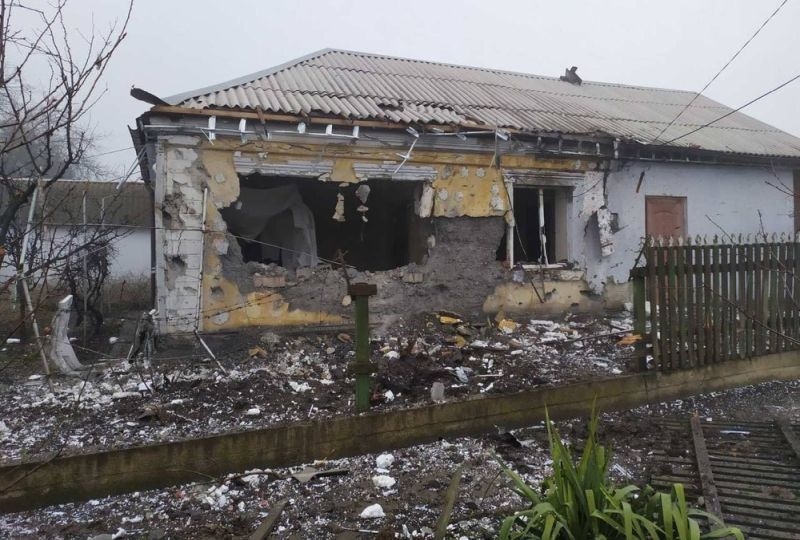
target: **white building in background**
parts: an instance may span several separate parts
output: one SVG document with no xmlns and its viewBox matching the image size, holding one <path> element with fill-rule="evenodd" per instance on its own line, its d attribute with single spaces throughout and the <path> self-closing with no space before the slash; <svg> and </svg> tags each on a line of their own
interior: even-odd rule
<svg viewBox="0 0 800 540">
<path fill-rule="evenodd" d="M 33 222 L 42 226 L 37 231 L 43 240 L 30 243 L 32 247 L 47 256 L 63 249 L 69 239 L 86 232 L 90 236 L 96 227 L 112 228 L 114 255 L 111 263 L 110 274 L 111 278 L 131 280 L 148 280 L 151 274 L 152 202 L 150 192 L 142 181 L 127 181 L 118 191 L 116 182 L 60 180 L 47 189 L 45 197 L 38 197 Z M 15 262 L 11 257 L 6 257 L 0 270 L 0 277 L 4 281 L 16 273 Z M 17 227 L 24 227 L 28 214 L 28 205 L 18 213 Z M 0 194 L 0 208 L 4 205 L 8 195 L 3 190 Z M 85 220 L 84 215 L 84 197 L 85 201 Z"/>
</svg>

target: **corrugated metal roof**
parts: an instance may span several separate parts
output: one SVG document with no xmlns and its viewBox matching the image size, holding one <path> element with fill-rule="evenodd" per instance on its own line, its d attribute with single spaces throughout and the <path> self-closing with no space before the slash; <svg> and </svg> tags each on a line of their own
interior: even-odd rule
<svg viewBox="0 0 800 540">
<path fill-rule="evenodd" d="M 166 98 L 167 103 L 195 109 L 215 108 L 253 110 L 259 107 L 266 112 L 334 116 L 348 119 L 383 120 L 397 123 L 453 125 L 467 127 L 505 128 L 525 131 L 571 134 L 604 134 L 648 144 L 652 143 L 663 129 L 697 94 L 693 92 L 591 82 L 575 85 L 550 77 L 406 59 L 334 49 L 325 49 L 268 70 L 210 87 Z M 770 156 L 800 157 L 800 139 L 738 111 L 706 128 L 678 140 L 672 145 L 721 152 Z M 701 95 L 657 140 L 670 141 L 731 111 L 728 107 Z"/>
</svg>

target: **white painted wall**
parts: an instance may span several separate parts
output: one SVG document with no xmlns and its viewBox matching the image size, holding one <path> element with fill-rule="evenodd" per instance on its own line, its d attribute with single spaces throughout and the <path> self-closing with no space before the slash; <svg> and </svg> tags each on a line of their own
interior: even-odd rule
<svg viewBox="0 0 800 540">
<path fill-rule="evenodd" d="M 645 195 L 687 196 L 687 221 L 689 235 L 719 236 L 757 233 L 763 231 L 770 233 L 794 233 L 793 197 L 781 189 L 792 191 L 792 170 L 758 167 L 685 164 L 644 163 L 632 163 L 608 175 L 605 187 L 607 205 L 610 211 L 619 214 L 619 231 L 614 234 L 615 252 L 607 257 L 601 257 L 596 226 L 589 225 L 580 213 L 586 193 L 596 182 L 596 174 L 587 174 L 585 189 L 576 188 L 571 209 L 570 258 L 587 271 L 586 278 L 593 290 L 600 291 L 605 284 L 612 282 L 621 283 L 625 282 L 640 250 L 645 232 Z M 646 175 L 637 194 L 636 189 L 642 170 Z"/>
<path fill-rule="evenodd" d="M 116 249 L 116 254 L 111 265 L 110 274 L 112 278 L 137 279 L 135 278 L 149 279 L 150 275 L 151 261 L 150 251 L 151 241 L 150 231 L 146 229 L 137 229 L 127 232 L 122 236 L 115 238 L 113 244 Z M 52 236 L 52 242 L 67 242 L 69 237 L 69 229 L 65 227 L 58 227 Z M 0 284 L 16 274 L 16 270 L 9 266 L 7 259 L 0 270 Z M 50 240 L 43 249 L 48 253 L 54 253 L 59 249 L 56 247 L 50 248 Z"/>
</svg>

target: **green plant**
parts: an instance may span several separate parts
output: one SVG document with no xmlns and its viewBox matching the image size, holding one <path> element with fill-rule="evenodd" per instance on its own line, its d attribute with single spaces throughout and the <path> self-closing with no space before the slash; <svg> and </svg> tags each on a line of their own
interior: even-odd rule
<svg viewBox="0 0 800 540">
<path fill-rule="evenodd" d="M 659 493 L 648 487 L 641 491 L 634 484 L 618 488 L 611 485 L 608 473 L 610 456 L 605 447 L 599 443 L 598 434 L 599 415 L 593 410 L 589 425 L 589 432 L 580 460 L 576 463 L 548 416 L 547 423 L 553 473 L 543 482 L 541 496 L 517 474 L 501 464 L 506 474 L 512 481 L 512 489 L 530 503 L 529 507 L 504 519 L 500 531 L 500 540 L 584 540 L 588 539 L 617 540 L 703 540 L 730 536 L 744 540 L 741 530 L 731 527 L 724 527 L 715 516 L 688 506 L 682 484 L 675 484 L 672 494 Z M 702 532 L 699 520 L 707 520 L 713 528 L 710 532 Z"/>
</svg>

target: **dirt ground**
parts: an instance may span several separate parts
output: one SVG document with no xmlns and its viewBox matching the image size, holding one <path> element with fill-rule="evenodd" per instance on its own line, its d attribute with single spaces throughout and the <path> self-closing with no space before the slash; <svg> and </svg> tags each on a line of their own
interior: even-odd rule
<svg viewBox="0 0 800 540">
<path fill-rule="evenodd" d="M 0 361 L 14 367 L 0 371 L 0 454 L 5 461 L 58 452 L 62 455 L 195 437 L 354 413 L 354 382 L 349 367 L 354 357 L 353 335 L 345 332 L 322 334 L 282 334 L 252 331 L 206 337 L 219 362 L 212 361 L 196 341 L 163 344 L 150 368 L 105 357 L 111 351 L 75 350 L 91 369 L 79 378 L 58 377 L 46 382 L 32 345 L 7 344 L 0 353 Z M 632 347 L 618 345 L 621 334 L 632 329 L 629 315 L 622 313 L 606 317 L 570 316 L 557 321 L 519 320 L 472 325 L 443 314 L 430 314 L 373 330 L 371 349 L 376 368 L 372 394 L 373 409 L 382 410 L 430 402 L 433 383 L 443 382 L 446 400 L 481 393 L 507 393 L 545 385 L 556 385 L 594 377 L 619 375 L 626 371 Z M 127 351 L 127 346 L 119 341 L 115 350 Z"/>
<path fill-rule="evenodd" d="M 524 504 L 509 488 L 497 462 L 501 460 L 536 484 L 548 473 L 549 463 L 545 428 L 540 424 L 523 429 L 476 438 L 463 438 L 403 449 L 380 455 L 369 455 L 314 464 L 320 470 L 345 469 L 344 474 L 317 478 L 303 484 L 291 477 L 306 466 L 288 469 L 255 471 L 162 490 L 138 493 L 0 516 L 0 528 L 8 538 L 73 538 L 105 540 L 111 538 L 245 538 L 262 522 L 271 507 L 284 498 L 289 502 L 281 515 L 275 537 L 299 539 L 430 538 L 442 509 L 444 494 L 456 469 L 463 468 L 463 476 L 448 531 L 448 539 L 495 538 L 502 517 Z M 713 420 L 762 421 L 779 416 L 800 422 L 800 383 L 774 382 L 637 408 L 627 412 L 602 415 L 601 438 L 613 448 L 612 476 L 620 482 L 647 483 L 654 463 L 648 455 L 654 445 L 663 444 L 663 434 L 658 423 L 661 418 L 687 418 L 694 413 Z M 557 423 L 561 436 L 578 449 L 586 432 L 585 418 Z M 367 507 L 379 503 L 384 518 L 360 517 Z"/>
</svg>

